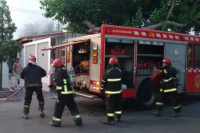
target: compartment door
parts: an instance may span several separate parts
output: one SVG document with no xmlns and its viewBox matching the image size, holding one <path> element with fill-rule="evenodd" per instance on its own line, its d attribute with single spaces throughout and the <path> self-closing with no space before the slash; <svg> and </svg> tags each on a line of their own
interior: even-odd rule
<svg viewBox="0 0 200 133">
<path fill-rule="evenodd" d="M 185 79 L 186 71 L 185 73 L 186 67 L 186 57 L 187 51 L 186 53 L 187 48 L 187 44 L 185 43 L 175 43 L 169 42 L 171 43 L 166 43 L 166 47 L 165 52 L 166 53 L 165 57 L 171 59 L 172 63 L 172 67 L 176 68 L 178 74 L 177 75 L 177 76 L 179 80 L 178 92 L 184 92 L 185 90 Z"/>
</svg>

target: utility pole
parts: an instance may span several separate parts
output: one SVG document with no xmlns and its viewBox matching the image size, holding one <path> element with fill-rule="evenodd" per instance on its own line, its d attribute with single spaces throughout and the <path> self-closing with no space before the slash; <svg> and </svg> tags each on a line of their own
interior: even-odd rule
<svg viewBox="0 0 200 133">
<path fill-rule="evenodd" d="M 59 25 L 59 21 L 58 20 L 57 29 L 57 33 L 59 33 L 59 27 L 60 29 Z M 57 42 L 58 44 L 56 45 L 59 45 L 59 36 L 58 34 Z"/>
<path fill-rule="evenodd" d="M 0 46 L 4 45 L 3 44 L 4 36 L 3 38 L 3 34 L 4 30 L 3 32 L 4 28 L 3 29 L 4 25 L 4 20 L 3 13 L 4 15 L 3 10 L 3 4 L 2 6 L 0 2 L 0 6 L 1 12 L 0 10 L 2 20 L 0 21 L 2 22 L 0 22 L 2 26 L 0 28 L 2 28 L 0 31 L 1 31 L 0 34 Z M 0 91 L 2 91 L 2 84 L 3 76 L 2 78 L 3 72 L 2 74 L 2 69 L 3 63 L 2 65 L 3 61 L 2 63 L 2 58 L 1 58 L 3 53 L 1 52 L 4 52 L 0 50 Z"/>
</svg>

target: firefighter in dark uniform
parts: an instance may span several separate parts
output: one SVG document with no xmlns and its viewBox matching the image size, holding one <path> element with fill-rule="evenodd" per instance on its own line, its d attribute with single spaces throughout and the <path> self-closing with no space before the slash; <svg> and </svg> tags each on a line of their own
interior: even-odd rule
<svg viewBox="0 0 200 133">
<path fill-rule="evenodd" d="M 82 119 L 79 113 L 79 111 L 76 104 L 74 100 L 74 90 L 71 86 L 69 78 L 67 71 L 62 62 L 60 59 L 55 59 L 52 64 L 53 67 L 55 67 L 55 71 L 54 80 L 56 87 L 57 95 L 58 97 L 56 101 L 55 106 L 53 118 L 52 122 L 50 122 L 51 127 L 52 126 L 59 127 L 61 126 L 61 120 L 65 105 L 69 108 L 70 111 L 77 126 L 81 126 L 82 124 Z"/>
<path fill-rule="evenodd" d="M 181 106 L 178 100 L 177 91 L 177 78 L 176 76 L 177 72 L 175 68 L 171 67 L 171 60 L 167 58 L 166 57 L 163 61 L 162 60 L 163 64 L 160 70 L 159 70 L 154 74 L 151 76 L 150 80 L 153 82 L 157 77 L 161 77 L 160 83 L 158 87 L 159 87 L 156 100 L 156 110 L 152 113 L 156 116 L 161 116 L 161 112 L 163 108 L 164 103 L 163 102 L 163 98 L 165 97 L 169 98 L 172 103 L 174 109 L 174 113 L 171 114 L 172 117 L 180 117 Z"/>
<path fill-rule="evenodd" d="M 107 112 L 107 121 L 103 122 L 103 124 L 112 125 L 114 125 L 114 119 L 116 115 L 116 121 L 119 122 L 121 121 L 121 116 L 122 112 L 121 101 L 122 100 L 121 93 L 121 82 L 122 74 L 121 70 L 117 67 L 118 65 L 118 59 L 115 57 L 111 57 L 109 60 L 108 67 L 103 76 L 101 80 L 101 87 L 102 91 L 105 91 L 106 104 Z"/>
<path fill-rule="evenodd" d="M 32 98 L 32 95 L 34 91 L 36 92 L 38 101 L 39 103 L 39 113 L 42 118 L 44 117 L 44 111 L 43 113 L 44 107 L 44 99 L 42 91 L 42 83 L 41 78 L 45 76 L 46 76 L 46 71 L 41 67 L 37 65 L 36 64 L 36 60 L 35 56 L 31 55 L 28 58 L 28 62 L 27 66 L 23 69 L 20 75 L 21 78 L 24 79 L 25 83 L 25 95 L 24 110 L 24 114 L 23 118 L 26 119 L 28 119 L 29 110 Z"/>
</svg>

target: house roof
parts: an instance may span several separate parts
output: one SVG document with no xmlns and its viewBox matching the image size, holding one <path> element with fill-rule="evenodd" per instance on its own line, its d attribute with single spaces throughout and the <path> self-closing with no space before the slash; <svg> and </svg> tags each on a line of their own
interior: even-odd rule
<svg viewBox="0 0 200 133">
<path fill-rule="evenodd" d="M 42 38 L 47 37 L 57 36 L 64 35 L 64 33 L 49 33 L 49 34 L 35 35 L 29 36 L 25 36 L 18 39 L 17 40 L 17 41 L 21 41 L 23 43 L 32 41 L 32 39 Z"/>
</svg>

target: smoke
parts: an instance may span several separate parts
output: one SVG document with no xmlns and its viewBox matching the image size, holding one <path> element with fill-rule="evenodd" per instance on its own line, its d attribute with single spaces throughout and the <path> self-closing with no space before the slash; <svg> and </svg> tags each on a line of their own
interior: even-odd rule
<svg viewBox="0 0 200 133">
<path fill-rule="evenodd" d="M 38 21 L 31 23 L 24 24 L 19 30 L 18 35 L 19 38 L 26 36 L 38 35 L 52 33 L 57 33 L 58 31 L 59 30 L 55 28 L 56 23 L 53 21 L 48 20 L 48 21 L 46 20 L 44 21 Z"/>
</svg>

